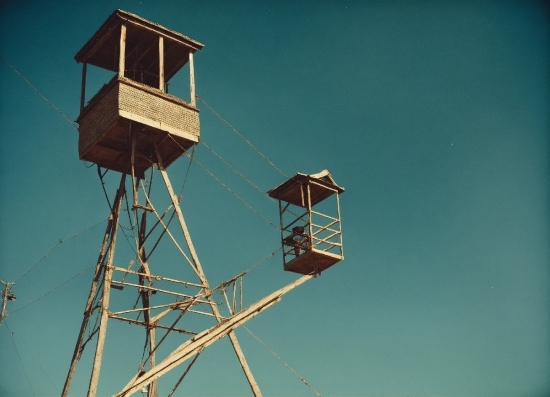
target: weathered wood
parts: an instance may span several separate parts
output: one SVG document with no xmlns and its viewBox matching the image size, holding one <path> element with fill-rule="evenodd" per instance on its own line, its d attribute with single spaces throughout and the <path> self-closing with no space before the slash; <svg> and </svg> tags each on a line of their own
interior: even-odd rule
<svg viewBox="0 0 550 397">
<path fill-rule="evenodd" d="M 156 280 L 160 280 L 172 282 L 182 284 L 182 285 L 195 287 L 202 288 L 203 286 L 199 284 L 174 279 L 162 276 L 154 275 L 150 275 Z M 125 273 L 139 275 L 145 275 L 145 273 L 142 273 L 119 267 L 113 266 L 113 270 Z"/>
<path fill-rule="evenodd" d="M 156 363 L 155 352 L 156 347 L 155 343 L 156 335 L 156 330 L 154 326 L 149 325 L 148 329 L 149 335 L 149 339 L 150 345 L 149 343 L 150 359 L 150 368 L 154 367 Z M 148 397 L 157 397 L 158 392 L 157 389 L 157 381 L 153 381 L 149 386 L 148 391 Z"/>
<path fill-rule="evenodd" d="M 176 292 L 174 292 L 166 290 L 148 286 L 144 285 L 125 282 L 121 282 L 116 280 L 112 280 L 111 283 L 117 285 L 123 285 L 137 288 L 149 291 L 152 291 L 164 293 L 170 295 L 182 297 L 187 298 L 192 298 L 193 296 Z M 210 303 L 207 301 L 201 301 L 201 303 Z"/>
<path fill-rule="evenodd" d="M 344 255 L 343 249 L 342 230 L 341 218 L 340 209 L 339 194 L 336 195 L 337 213 L 338 219 L 340 220 L 339 224 L 340 234 L 340 244 L 341 242 L 340 249 L 340 254 L 342 257 L 343 259 Z"/>
<path fill-rule="evenodd" d="M 189 53 L 189 61 L 190 81 L 190 96 L 191 94 L 190 102 L 192 106 L 196 107 L 196 99 L 195 88 L 194 67 L 193 53 L 191 50 Z"/>
<path fill-rule="evenodd" d="M 82 74 L 81 88 L 80 109 L 80 113 L 82 113 L 84 109 L 85 102 L 86 86 L 86 85 L 87 63 L 85 62 L 83 63 Z"/>
<path fill-rule="evenodd" d="M 107 262 L 104 266 L 103 277 L 103 293 L 101 301 L 99 330 L 98 337 L 88 392 L 88 397 L 95 397 L 100 371 L 107 326 L 110 291 L 112 272 L 111 267 L 114 257 L 119 220 L 119 215 L 125 188 L 124 187 L 126 174 L 123 174 L 117 194 L 117 199 L 114 205 L 111 240 L 107 256 Z"/>
<path fill-rule="evenodd" d="M 118 76 L 120 77 L 124 77 L 125 73 L 125 63 L 126 41 L 126 25 L 127 24 L 123 23 L 121 24 L 120 33 L 119 54 Z"/>
<path fill-rule="evenodd" d="M 115 206 L 110 214 L 103 241 L 100 250 L 99 256 L 96 265 L 95 272 L 90 291 L 86 304 L 84 314 L 84 318 L 79 333 L 68 373 L 62 393 L 62 397 L 66 397 L 69 392 L 77 362 L 80 358 L 82 343 L 89 319 L 93 310 L 93 304 L 94 298 L 103 268 L 103 262 L 107 251 L 108 243 L 114 231 L 113 227 L 115 223 L 115 219 L 118 219 L 120 210 L 120 206 Z M 115 205 L 119 200 L 119 195 L 124 195 L 120 188 L 115 198 Z M 125 175 L 121 178 L 125 180 Z M 121 202 L 122 196 L 120 196 L 120 204 Z M 121 181 L 121 186 L 123 185 Z"/>
<path fill-rule="evenodd" d="M 109 318 L 115 319 L 121 321 L 136 325 L 144 326 L 145 327 L 149 327 L 148 323 L 141 321 L 133 319 L 117 316 L 113 314 L 109 314 Z M 158 328 L 165 329 L 170 329 L 175 331 L 179 333 L 191 335 L 195 335 L 198 333 L 194 332 L 176 328 L 172 328 L 167 326 L 157 324 L 153 326 Z"/>
<path fill-rule="evenodd" d="M 167 174 L 162 165 L 162 159 L 156 144 L 155 149 L 157 157 L 158 165 L 161 175 L 166 186 L 173 205 L 178 217 L 179 222 L 183 233 L 197 273 L 207 292 L 210 290 L 208 283 L 197 255 L 192 241 L 179 205 L 179 201 L 173 190 L 173 189 Z M 257 397 L 261 397 L 261 392 L 257 383 L 250 369 L 249 368 L 241 348 L 234 333 L 230 330 L 228 335 L 254 395 Z M 213 313 L 216 317 L 218 322 L 222 321 L 219 311 L 215 303 L 209 298 L 211 308 Z"/>
<path fill-rule="evenodd" d="M 165 92 L 165 87 L 164 68 L 164 40 L 163 36 L 159 36 L 159 89 L 163 92 Z"/>
<path fill-rule="evenodd" d="M 139 376 L 134 377 L 130 383 L 120 392 L 114 395 L 114 397 L 120 397 L 129 395 L 150 383 L 164 374 L 177 366 L 204 348 L 210 345 L 224 336 L 230 334 L 233 329 L 241 325 L 279 301 L 284 294 L 311 279 L 314 276 L 303 276 L 284 287 L 274 292 L 233 316 L 227 320 L 212 327 L 198 334 L 178 347 L 168 357 L 145 373 Z"/>
</svg>

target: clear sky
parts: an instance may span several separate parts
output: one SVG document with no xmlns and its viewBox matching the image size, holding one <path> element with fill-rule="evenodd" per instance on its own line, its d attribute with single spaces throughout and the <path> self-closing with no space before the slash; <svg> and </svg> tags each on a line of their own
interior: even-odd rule
<svg viewBox="0 0 550 397">
<path fill-rule="evenodd" d="M 78 117 L 81 67 L 72 58 L 116 7 L 134 13 L 206 44 L 195 56 L 197 93 L 286 173 L 314 173 L 327 168 L 346 191 L 341 197 L 345 260 L 287 295 L 279 303 L 246 324 L 262 340 L 324 396 L 550 396 L 550 132 L 549 37 L 550 14 L 548 2 L 510 1 L 493 2 L 255 1 L 226 2 L 167 1 L 4 1 L 0 5 L 0 53 L 72 121 Z M 95 169 L 78 160 L 76 129 L 0 59 L 0 280 L 17 282 L 13 290 L 18 299 L 8 304 L 10 314 L 0 328 L 0 396 L 59 396 L 68 369 L 93 273 L 86 270 L 95 264 L 109 210 Z M 194 163 L 185 186 L 182 205 L 197 251 L 212 286 L 248 268 L 280 247 L 279 233 Z M 251 393 L 227 338 L 205 350 L 175 395 L 183 396 L 243 396 Z M 200 101 L 201 139 L 265 192 L 286 179 L 252 150 Z M 109 322 L 107 349 L 98 395 L 112 395 L 136 372 L 143 346 L 142 328 Z M 243 328 L 236 333 L 265 397 L 316 395 Z M 277 224 L 277 205 L 250 187 L 200 143 L 195 157 L 271 222 Z M 247 305 L 297 277 L 283 271 L 280 252 L 244 277 L 244 299 Z M 89 377 L 90 346 L 78 367 L 73 387 L 73 395 L 84 395 Z M 189 160 L 182 158 L 168 170 L 176 188 L 182 185 Z M 89 68 L 89 97 L 111 76 Z M 181 76 L 174 79 L 170 91 L 188 100 L 187 82 Z M 112 201 L 119 176 L 109 173 L 106 186 Z M 164 258 L 160 253 L 156 270 L 161 273 Z M 62 238 L 64 242 L 38 263 Z M 172 384 L 161 389 L 166 396 Z"/>
</svg>

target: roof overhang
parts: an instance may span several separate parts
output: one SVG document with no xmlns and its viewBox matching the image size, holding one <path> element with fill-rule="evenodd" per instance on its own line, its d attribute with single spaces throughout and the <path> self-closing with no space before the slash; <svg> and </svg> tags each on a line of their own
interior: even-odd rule
<svg viewBox="0 0 550 397">
<path fill-rule="evenodd" d="M 133 64 L 140 63 L 140 70 L 152 73 L 158 73 L 158 37 L 162 36 L 164 40 L 164 52 L 165 80 L 167 81 L 188 62 L 189 54 L 202 49 L 204 45 L 186 36 L 140 17 L 134 14 L 121 10 L 115 10 L 87 43 L 79 50 L 74 59 L 78 62 L 91 64 L 110 71 L 118 71 L 120 36 L 120 27 L 122 23 L 126 23 L 126 65 L 129 70 Z"/>
<path fill-rule="evenodd" d="M 309 186 L 309 194 L 312 206 L 322 201 L 336 193 L 338 194 L 343 193 L 345 189 L 337 185 L 328 170 L 324 170 L 316 174 L 308 174 L 298 173 L 280 185 L 268 192 L 268 196 L 302 207 L 307 207 L 308 199 L 308 195 L 306 187 Z"/>
</svg>

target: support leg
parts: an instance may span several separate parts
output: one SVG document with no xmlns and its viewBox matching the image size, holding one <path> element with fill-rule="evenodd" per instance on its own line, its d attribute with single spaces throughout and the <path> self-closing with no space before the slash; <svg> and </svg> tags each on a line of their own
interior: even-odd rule
<svg viewBox="0 0 550 397">
<path fill-rule="evenodd" d="M 103 293 L 101 301 L 101 309 L 98 337 L 88 392 L 88 397 L 94 397 L 96 393 L 99 377 L 102 357 L 106 333 L 108 314 L 110 291 L 112 275 L 112 263 L 114 257 L 121 205 L 125 190 L 125 184 L 126 174 L 123 173 L 113 208 L 112 217 L 112 228 L 111 239 L 108 251 L 107 262 L 104 267 L 103 274 Z"/>
<path fill-rule="evenodd" d="M 162 161 L 157 147 L 155 146 L 160 173 L 166 186 L 173 205 L 178 217 L 178 219 L 194 264 L 195 269 L 201 281 L 207 290 L 209 290 L 209 286 L 196 252 L 188 230 L 176 195 L 173 190 L 172 186 L 167 174 L 162 165 Z M 246 360 L 236 336 L 233 331 L 228 333 L 231 342 L 253 393 L 255 397 L 261 397 L 262 395 L 258 385 L 246 361 Z M 208 299 L 214 315 L 216 316 L 218 322 L 222 321 L 220 314 L 215 302 L 214 303 L 210 296 Z"/>
<path fill-rule="evenodd" d="M 117 209 L 116 203 L 115 206 L 110 214 L 99 256 L 97 262 L 94 276 L 84 312 L 84 317 L 77 340 L 75 348 L 68 373 L 62 393 L 62 397 L 66 397 L 69 392 L 76 365 L 81 355 L 83 347 L 82 345 L 88 322 L 93 312 L 93 304 L 94 298 L 104 266 L 104 262 L 108 247 L 109 247 L 109 242 L 113 243 L 113 234 L 115 231 L 114 223 L 118 223 L 118 217 L 120 209 L 120 204 Z M 115 203 L 121 202 L 121 200 L 124 192 L 119 189 L 115 198 Z M 123 189 L 123 185 L 121 182 L 121 186 Z"/>
</svg>

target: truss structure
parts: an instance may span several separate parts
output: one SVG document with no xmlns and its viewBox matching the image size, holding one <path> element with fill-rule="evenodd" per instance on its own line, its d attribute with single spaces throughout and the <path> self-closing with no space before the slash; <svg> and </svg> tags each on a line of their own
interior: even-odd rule
<svg viewBox="0 0 550 397">
<path fill-rule="evenodd" d="M 134 174 L 136 132 L 131 134 L 132 159 L 129 175 L 122 174 L 103 239 L 84 313 L 84 317 L 77 340 L 62 395 L 68 396 L 76 366 L 87 344 L 96 338 L 95 352 L 87 395 L 91 397 L 96 395 L 100 375 L 108 322 L 115 320 L 144 327 L 147 346 L 139 371 L 131 378 L 123 389 L 113 395 L 119 397 L 128 396 L 140 390 L 150 397 L 157 397 L 157 380 L 172 369 L 193 358 L 169 395 L 175 391 L 202 350 L 227 334 L 254 396 L 261 396 L 261 391 L 249 367 L 233 330 L 280 300 L 282 295 L 313 277 L 306 275 L 247 307 L 242 305 L 242 283 L 243 273 L 212 288 L 209 284 L 195 249 L 180 206 L 180 200 L 174 191 L 158 150 L 156 150 L 157 161 L 148 180 L 143 180 Z M 193 281 L 164 276 L 150 264 L 150 258 L 162 239 L 170 239 L 183 262 L 187 263 L 194 277 Z M 134 256 L 124 267 L 114 258 L 120 229 L 121 208 L 124 202 L 131 207 L 136 234 Z M 152 176 L 156 167 L 161 176 L 169 199 L 164 210 L 160 210 L 153 202 L 151 196 Z M 199 315 L 215 319 L 214 324 L 200 332 L 185 328 L 183 318 Z M 170 334 L 179 334 L 180 344 L 167 355 L 159 359 L 158 348 Z M 112 290 L 121 290 L 139 300 L 139 305 L 119 305 L 111 301 Z M 220 295 L 229 315 L 222 316 L 219 305 L 214 299 L 214 294 Z M 180 234 L 170 230 L 169 226 L 173 219 L 177 222 Z M 126 191 L 127 179 L 131 179 L 131 191 Z"/>
</svg>

